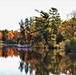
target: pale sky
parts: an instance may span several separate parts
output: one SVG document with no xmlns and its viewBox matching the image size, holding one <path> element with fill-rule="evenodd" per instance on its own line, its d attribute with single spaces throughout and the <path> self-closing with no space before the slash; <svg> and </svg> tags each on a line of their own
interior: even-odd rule
<svg viewBox="0 0 76 75">
<path fill-rule="evenodd" d="M 59 12 L 62 19 L 65 20 L 67 19 L 67 14 L 71 13 L 73 10 L 76 10 L 76 0 L 0 0 L 0 30 L 6 29 L 10 30 L 14 30 L 19 29 L 19 24 L 17 23 L 19 23 L 21 19 L 25 20 L 25 18 L 30 17 L 37 16 L 40 14 L 36 12 L 35 9 L 42 10 L 48 12 L 51 7 L 54 7 L 58 9 L 58 13 Z"/>
</svg>

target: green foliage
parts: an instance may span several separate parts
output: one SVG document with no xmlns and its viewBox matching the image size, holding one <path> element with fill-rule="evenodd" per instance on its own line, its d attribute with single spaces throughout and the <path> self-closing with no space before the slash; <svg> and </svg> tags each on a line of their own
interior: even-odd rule
<svg viewBox="0 0 76 75">
<path fill-rule="evenodd" d="M 43 39 L 45 39 L 46 44 L 49 46 L 51 46 L 52 43 L 52 47 L 54 43 L 52 42 L 56 41 L 57 28 L 58 26 L 61 22 L 61 20 L 57 9 L 56 8 L 52 8 L 48 11 L 50 12 L 45 12 L 41 10 L 42 11 L 36 10 L 36 11 L 41 14 L 40 17 L 35 17 L 35 25 L 37 30 L 39 29 L 41 30 L 39 30 L 41 34 L 42 32 Z"/>
<path fill-rule="evenodd" d="M 66 42 L 65 49 L 68 50 L 72 50 L 72 51 L 76 50 L 76 37 L 72 38 L 71 40 L 67 40 Z"/>
<path fill-rule="evenodd" d="M 27 18 L 26 17 L 24 23 L 22 19 L 19 24 L 20 26 L 20 32 L 18 36 L 11 41 L 14 41 L 15 43 L 26 44 L 24 43 L 29 43 L 36 46 L 38 45 L 40 49 L 41 48 L 40 45 L 37 44 L 40 42 L 42 42 L 42 46 L 44 46 L 46 43 L 46 47 L 47 45 L 49 49 L 53 48 L 55 43 L 56 43 L 61 46 L 60 47 L 60 48 L 64 48 L 65 46 L 65 49 L 71 49 L 75 50 L 76 46 L 75 48 L 76 42 L 76 12 L 74 12 L 71 14 L 69 14 L 73 16 L 69 19 L 62 22 L 60 16 L 60 14 L 59 14 L 57 9 L 53 7 L 47 12 L 46 12 L 42 10 L 40 11 L 36 9 L 34 10 L 36 11 L 41 15 L 39 16 L 38 16 Z M 3 34 L 2 41 L 6 41 L 3 43 L 7 43 L 8 41 L 7 34 L 8 30 L 3 30 L 2 33 Z M 67 41 L 69 38 L 69 42 Z M 11 31 L 12 33 L 14 32 L 12 31 Z"/>
</svg>

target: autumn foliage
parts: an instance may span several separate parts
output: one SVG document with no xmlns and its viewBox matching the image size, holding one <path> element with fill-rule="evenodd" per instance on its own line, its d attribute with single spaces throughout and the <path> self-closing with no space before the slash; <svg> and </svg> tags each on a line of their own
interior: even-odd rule
<svg viewBox="0 0 76 75">
<path fill-rule="evenodd" d="M 14 38 L 14 34 L 13 33 L 9 31 L 7 34 L 8 39 L 11 40 Z"/>
<path fill-rule="evenodd" d="M 13 32 L 14 36 L 14 37 L 18 37 L 19 36 L 19 32 L 16 30 Z"/>
<path fill-rule="evenodd" d="M 0 49 L 0 56 L 2 56 L 2 49 Z"/>
<path fill-rule="evenodd" d="M 1 31 L 0 32 L 0 39 L 2 39 L 3 35 Z"/>
<path fill-rule="evenodd" d="M 8 48 L 7 53 L 8 56 L 13 56 L 14 54 L 14 50 L 12 48 Z"/>
</svg>

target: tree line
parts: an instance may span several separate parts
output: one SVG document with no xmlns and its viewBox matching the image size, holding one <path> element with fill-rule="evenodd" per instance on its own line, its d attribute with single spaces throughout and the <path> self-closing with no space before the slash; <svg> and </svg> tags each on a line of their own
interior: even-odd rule
<svg viewBox="0 0 76 75">
<path fill-rule="evenodd" d="M 74 11 L 68 15 L 68 16 L 67 20 L 62 21 L 61 16 L 60 18 L 60 14 L 56 8 L 52 7 L 48 12 L 46 12 L 42 10 L 40 11 L 35 9 L 35 11 L 39 13 L 39 16 L 29 17 L 31 18 L 25 18 L 25 21 L 21 20 L 19 23 L 20 29 L 20 31 L 17 30 L 13 31 L 14 30 L 10 31 L 6 29 L 4 30 L 0 30 L 0 40 L 7 44 L 7 43 L 20 44 L 31 44 L 35 47 L 36 45 L 36 47 L 38 46 L 39 48 L 43 48 L 44 46 L 44 48 L 48 47 L 48 49 L 53 49 L 59 45 L 59 48 L 65 48 L 67 50 L 71 49 L 75 49 L 76 39 L 76 12 Z M 71 16 L 70 18 L 68 17 Z"/>
</svg>

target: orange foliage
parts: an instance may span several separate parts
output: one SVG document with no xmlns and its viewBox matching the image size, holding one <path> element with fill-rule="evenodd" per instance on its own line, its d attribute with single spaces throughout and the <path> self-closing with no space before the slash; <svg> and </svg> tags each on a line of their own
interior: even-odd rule
<svg viewBox="0 0 76 75">
<path fill-rule="evenodd" d="M 0 48 L 0 56 L 2 56 L 2 50 Z"/>
<path fill-rule="evenodd" d="M 9 56 L 13 56 L 14 54 L 14 50 L 11 48 L 10 47 L 7 51 L 7 55 Z"/>
<path fill-rule="evenodd" d="M 44 43 L 42 42 L 38 42 L 38 45 L 42 45 Z"/>
<path fill-rule="evenodd" d="M 59 24 L 58 31 L 60 32 L 66 29 L 65 28 L 65 27 L 62 23 L 60 26 Z"/>
<path fill-rule="evenodd" d="M 1 31 L 0 32 L 0 39 L 2 39 L 3 35 Z"/>
<path fill-rule="evenodd" d="M 29 43 L 29 40 L 26 40 L 26 43 Z"/>
<path fill-rule="evenodd" d="M 25 28 L 25 33 L 29 33 L 30 32 L 26 29 Z"/>
<path fill-rule="evenodd" d="M 27 61 L 28 55 L 28 50 L 26 50 L 25 55 L 25 61 Z"/>
<path fill-rule="evenodd" d="M 17 52 L 16 50 L 14 53 L 14 56 L 18 56 L 19 54 L 18 50 Z"/>
<path fill-rule="evenodd" d="M 14 36 L 16 37 L 20 34 L 19 33 L 16 29 L 14 32 Z"/>
<path fill-rule="evenodd" d="M 14 37 L 14 35 L 10 30 L 7 34 L 9 40 L 12 40 Z"/>
<path fill-rule="evenodd" d="M 26 33 L 25 38 L 28 39 L 28 35 Z"/>
<path fill-rule="evenodd" d="M 31 63 L 37 64 L 37 60 L 33 58 L 30 60 L 30 64 Z"/>
<path fill-rule="evenodd" d="M 43 53 L 43 51 L 42 50 L 38 50 L 37 52 L 42 55 Z"/>
<path fill-rule="evenodd" d="M 38 36 L 36 35 L 39 33 L 36 32 L 32 33 L 31 32 L 32 37 Z"/>
</svg>

